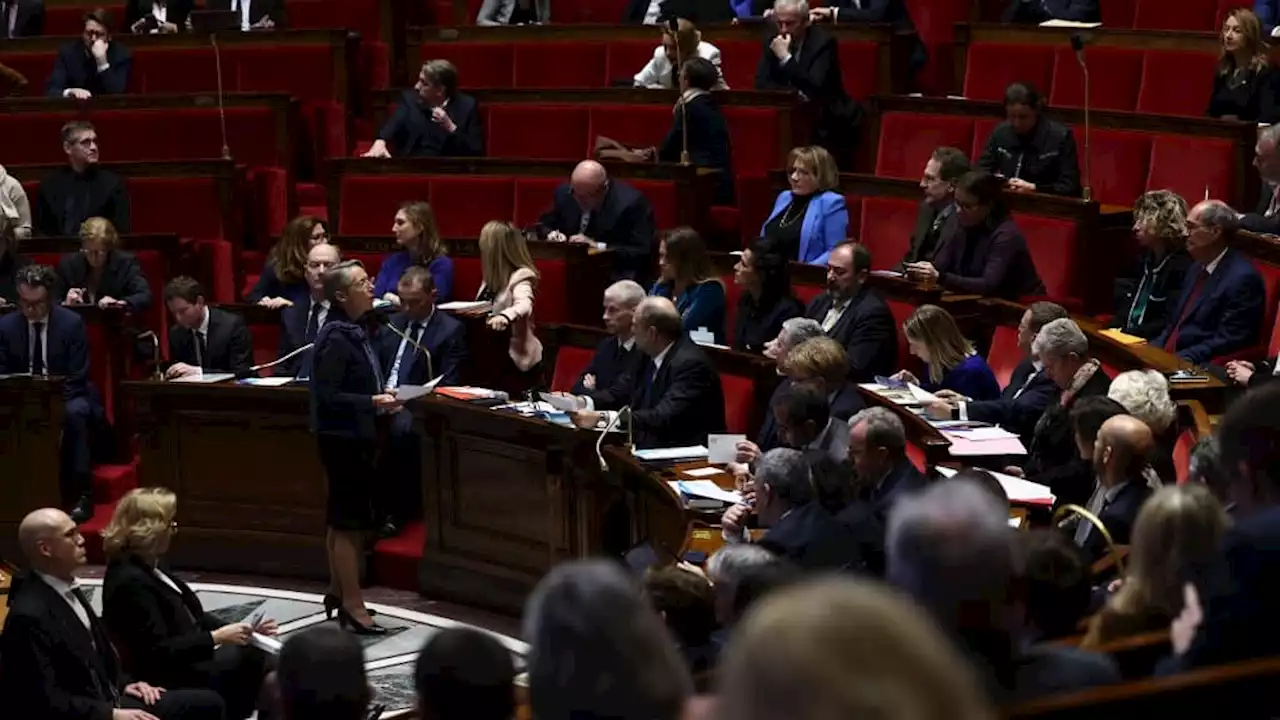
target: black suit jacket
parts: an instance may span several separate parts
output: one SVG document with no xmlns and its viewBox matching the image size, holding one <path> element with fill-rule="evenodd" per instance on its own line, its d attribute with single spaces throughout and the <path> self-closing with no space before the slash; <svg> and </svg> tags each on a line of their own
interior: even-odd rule
<svg viewBox="0 0 1280 720">
<path fill-rule="evenodd" d="M 652 361 L 642 364 L 635 376 L 627 376 L 607 390 L 593 396 L 598 410 L 619 409 L 627 404 L 632 408 L 632 426 L 635 445 L 641 448 L 676 447 L 706 444 L 708 434 L 723 432 L 725 427 L 724 398 L 719 375 L 714 365 L 701 348 L 685 336 L 672 344 L 646 392 L 645 381 L 646 371 Z"/>
<path fill-rule="evenodd" d="M 717 179 L 716 204 L 732 205 L 734 196 L 730 138 L 725 118 L 713 95 L 705 94 L 693 98 L 685 104 L 683 114 L 677 106 L 674 112 L 673 122 L 658 150 L 658 160 L 664 162 L 680 162 L 687 115 L 688 137 L 687 145 L 692 165 L 720 170 L 721 174 Z"/>
<path fill-rule="evenodd" d="M 792 58 L 783 66 L 768 45 L 776 34 L 770 23 L 770 30 L 766 35 L 756 73 L 755 86 L 756 90 L 799 91 L 818 108 L 815 126 L 815 142 L 829 149 L 836 148 L 837 160 L 849 148 L 856 146 L 858 126 L 863 113 L 860 106 L 845 92 L 836 38 L 821 27 L 809 25 L 803 44 L 798 48 L 792 48 Z"/>
<path fill-rule="evenodd" d="M 0 641 L 3 670 L 0 674 L 0 693 L 5 698 L 6 714 L 16 718 L 39 718 L 43 720 L 110 720 L 119 691 L 127 682 L 105 628 L 93 612 L 87 609 L 91 627 L 87 630 L 69 603 L 37 575 L 30 573 L 17 577 L 10 595 L 8 613 Z"/>
<path fill-rule="evenodd" d="M 927 202 L 921 201 L 915 228 L 910 239 L 910 246 L 897 268 L 900 272 L 907 263 L 932 261 L 937 250 L 945 223 L 945 219 L 937 221 L 942 211 L 936 209 Z M 953 214 L 952 210 L 948 215 Z"/>
<path fill-rule="evenodd" d="M 311 427 L 313 432 L 371 441 L 376 438 L 376 413 L 371 397 L 383 392 L 385 383 L 380 367 L 375 367 L 377 337 L 370 338 L 366 322 L 353 323 L 343 316 L 325 324 L 317 338 L 313 371 L 310 379 Z"/>
<path fill-rule="evenodd" d="M 201 367 L 208 371 L 247 374 L 252 364 L 252 338 L 244 320 L 238 314 L 213 307 L 208 307 L 209 319 L 205 346 L 206 350 L 203 364 L 197 361 L 195 332 L 179 325 L 172 326 L 169 333 L 169 363 L 181 362 L 192 366 Z"/>
<path fill-rule="evenodd" d="M 41 180 L 35 201 L 33 223 L 36 233 L 47 236 L 78 236 L 81 223 L 92 217 L 103 217 L 111 221 L 120 235 L 130 233 L 130 203 L 125 181 L 112 171 L 92 166 L 82 175 L 78 175 L 67 165 L 51 172 Z M 75 216 L 69 216 L 70 206 L 77 193 L 81 201 L 76 203 Z"/>
<path fill-rule="evenodd" d="M 597 242 L 603 242 L 616 253 L 613 280 L 632 279 L 645 286 L 650 274 L 650 258 L 655 235 L 655 224 L 652 209 L 647 198 L 632 186 L 618 179 L 611 179 L 601 206 L 592 213 L 584 234 Z M 556 189 L 552 207 L 541 216 L 539 225 L 549 231 L 558 231 L 569 237 L 580 233 L 583 212 L 572 195 L 569 185 L 565 183 Z"/>
<path fill-rule="evenodd" d="M 129 0 L 126 5 L 125 14 L 125 22 L 121 28 L 121 32 L 131 32 L 132 27 L 138 20 L 152 15 L 155 0 Z M 177 26 L 180 32 L 185 32 L 187 19 L 194 8 L 194 0 L 168 0 L 166 10 L 166 21 Z"/>
<path fill-rule="evenodd" d="M 634 377 L 642 370 L 645 359 L 644 353 L 634 346 L 629 350 L 623 349 L 616 337 L 610 336 L 599 343 L 591 360 L 575 383 L 571 392 L 576 395 L 596 397 L 596 393 L 606 392 L 620 382 L 627 384 L 634 382 Z M 594 389 L 588 389 L 583 384 L 583 378 L 589 374 L 595 377 Z M 625 376 L 632 378 L 627 380 L 620 380 Z"/>
<path fill-rule="evenodd" d="M 1031 358 L 1025 358 L 1015 369 L 1007 386 L 1003 388 L 999 399 L 967 403 L 966 412 L 969 420 L 994 424 L 1019 435 L 1026 446 L 1030 445 L 1036 424 L 1050 403 L 1058 399 L 1061 389 L 1042 371 L 1028 381 L 1035 369 Z"/>
<path fill-rule="evenodd" d="M 757 446 L 764 452 L 779 447 L 778 428 L 773 408 L 776 401 L 781 398 L 790 386 L 792 381 L 789 377 L 782 377 L 770 398 L 766 412 L 756 439 Z M 830 416 L 847 423 L 851 417 L 865 408 L 865 403 L 854 384 L 846 384 L 835 392 L 829 400 Z"/>
<path fill-rule="evenodd" d="M 863 544 L 857 541 L 851 527 L 832 516 L 818 502 L 811 502 L 789 511 L 761 537 L 760 545 L 780 556 L 787 558 L 806 570 L 866 570 L 869 561 Z"/>
<path fill-rule="evenodd" d="M 138 557 L 131 557 L 111 561 L 106 570 L 103 587 L 103 619 L 137 679 L 161 687 L 197 687 L 209 684 L 208 673 L 196 664 L 212 659 L 214 651 L 212 632 L 224 624 L 206 613 L 196 595 L 182 580 L 169 574 L 179 591 L 166 584 Z"/>
<path fill-rule="evenodd" d="M 890 375 L 897 370 L 897 325 L 888 306 L 878 293 L 863 284 L 827 335 L 840 342 L 845 347 L 848 357 L 850 380 L 854 382 L 871 382 L 876 375 Z M 824 293 L 811 300 L 805 316 L 821 323 L 834 302 L 830 294 Z"/>
<path fill-rule="evenodd" d="M 110 42 L 107 53 L 108 69 L 99 73 L 95 62 L 80 38 L 65 44 L 60 48 L 46 86 L 47 97 L 61 98 L 65 89 L 76 88 L 87 90 L 94 96 L 126 93 L 128 85 L 132 62 L 132 52 L 117 41 Z"/>
<path fill-rule="evenodd" d="M 1135 266 L 1125 277 L 1117 278 L 1114 284 L 1115 304 L 1114 315 L 1109 326 L 1120 329 L 1125 333 L 1149 340 L 1159 336 L 1170 320 L 1170 316 L 1181 296 L 1181 289 L 1192 260 L 1185 251 L 1180 249 L 1166 256 L 1158 265 L 1151 253 L 1144 253 Z M 1128 323 L 1141 286 L 1148 290 L 1148 296 L 1140 321 L 1133 324 Z"/>
<path fill-rule="evenodd" d="M 928 480 L 915 466 L 910 459 L 904 457 L 896 464 L 878 486 L 862 489 L 860 500 L 870 504 L 881 521 L 885 521 L 893 504 L 898 498 L 922 488 L 928 484 Z"/>
<path fill-rule="evenodd" d="M 18 8 L 12 34 L 9 33 L 8 16 L 8 7 L 0 1 L 0 37 L 10 38 L 35 37 L 43 35 L 45 11 L 43 0 L 8 0 L 10 4 L 16 2 Z"/>
<path fill-rule="evenodd" d="M 668 15 L 687 19 L 701 25 L 710 23 L 729 22 L 735 19 L 735 15 L 727 0 L 662 0 L 660 18 Z M 629 0 L 621 21 L 627 24 L 643 24 L 650 0 Z"/>
<path fill-rule="evenodd" d="M 108 256 L 98 286 L 90 289 L 91 268 L 83 253 L 68 253 L 61 258 L 57 271 L 59 282 L 56 299 L 59 303 L 65 300 L 68 290 L 78 288 L 94 290 L 93 301 L 108 296 L 127 302 L 130 310 L 136 312 L 150 307 L 152 300 L 150 287 L 135 256 L 121 250 L 112 250 Z"/>
<path fill-rule="evenodd" d="M 46 341 L 47 374 L 64 377 L 64 396 L 68 399 L 94 396 L 88 380 L 89 356 L 87 336 L 84 322 L 76 312 L 55 305 L 47 318 Z M 21 374 L 30 372 L 30 338 L 28 321 L 19 311 L 0 316 L 0 374 Z"/>
<path fill-rule="evenodd" d="M 467 358 L 467 350 L 464 325 L 448 313 L 437 310 L 423 329 L 420 344 L 431 353 L 431 370 L 438 376 L 442 376 L 441 385 L 448 386 L 461 384 L 462 368 Z M 383 329 L 378 335 L 376 347 L 383 370 L 384 378 L 389 378 L 402 337 Z M 423 385 L 435 378 L 429 374 L 427 364 L 420 351 L 407 345 L 401 363 L 410 362 L 406 384 Z M 407 333 L 411 322 L 405 313 L 398 313 L 389 318 L 392 325 L 402 332 Z"/>
<path fill-rule="evenodd" d="M 1266 217 L 1266 213 L 1270 206 L 1276 188 L 1264 183 L 1260 199 L 1254 212 L 1243 215 L 1240 220 L 1242 229 L 1259 234 L 1270 234 L 1275 235 L 1280 234 L 1280 213 L 1270 217 Z"/>
<path fill-rule="evenodd" d="M 1070 409 L 1076 400 L 1085 397 L 1106 395 L 1110 385 L 1110 379 L 1100 367 L 1066 406 L 1060 402 L 1050 402 L 1035 426 L 1024 469 L 1027 479 L 1050 487 L 1059 504 L 1073 503 L 1083 506 L 1087 504 L 1094 487 L 1094 472 L 1090 464 L 1081 459 L 1069 418 Z"/>
<path fill-rule="evenodd" d="M 404 90 L 399 97 L 395 111 L 379 132 L 378 139 L 384 140 L 392 157 L 478 157 L 484 155 L 484 136 L 479 106 L 475 98 L 457 92 L 444 108 L 457 127 L 454 133 L 448 133 L 432 119 L 430 108 L 424 106 L 414 90 Z"/>
<path fill-rule="evenodd" d="M 276 29 L 282 29 L 287 26 L 288 19 L 284 0 L 249 0 L 249 20 L 251 25 L 258 23 L 265 16 L 271 17 Z M 209 10 L 220 10 L 225 11 L 233 9 L 233 0 L 206 0 L 205 6 Z"/>
<path fill-rule="evenodd" d="M 860 4 L 852 0 L 835 0 L 824 3 L 826 7 L 838 8 L 836 23 L 883 23 L 891 25 L 896 32 L 901 33 L 915 30 L 905 0 L 861 0 Z"/>
<path fill-rule="evenodd" d="M 1053 19 L 1081 22 L 1098 22 L 1102 21 L 1098 0 L 1044 0 L 1043 4 L 1039 2 L 1025 2 L 1025 0 L 1010 0 L 1001 21 L 1006 23 L 1013 22 L 1037 24 Z"/>
<path fill-rule="evenodd" d="M 740 297 L 737 307 L 734 330 L 731 342 L 734 350 L 756 354 L 762 354 L 766 343 L 775 339 L 781 331 L 782 324 L 789 319 L 804 315 L 804 305 L 793 296 L 789 295 L 778 299 L 771 307 L 755 309 L 750 294 L 744 292 Z"/>
<path fill-rule="evenodd" d="M 1130 480 L 1116 495 L 1114 499 L 1104 505 L 1099 517 L 1117 545 L 1126 545 L 1130 543 L 1132 529 L 1141 506 L 1151 494 L 1151 490 L 1142 476 Z M 1086 537 L 1083 548 L 1093 560 L 1101 559 L 1109 550 L 1102 535 L 1094 527 Z"/>
<path fill-rule="evenodd" d="M 280 316 L 281 327 L 277 353 L 277 358 L 282 358 L 307 344 L 306 331 L 312 308 L 312 299 L 308 293 L 305 302 L 297 302 L 283 309 Z M 273 375 L 285 377 L 309 377 L 314 352 L 308 350 L 274 367 Z M 336 316 L 331 307 L 323 322 L 327 323 Z M 315 332 L 318 336 L 318 326 Z M 314 337 L 309 340 L 314 341 Z"/>
</svg>

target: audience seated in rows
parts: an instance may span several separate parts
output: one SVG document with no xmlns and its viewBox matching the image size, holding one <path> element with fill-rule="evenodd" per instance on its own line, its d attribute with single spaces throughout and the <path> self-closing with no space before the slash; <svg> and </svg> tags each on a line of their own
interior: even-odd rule
<svg viewBox="0 0 1280 720">
<path fill-rule="evenodd" d="M 1040 528 L 1026 531 L 1024 547 L 1026 556 L 1025 572 L 1027 625 L 1028 641 L 1044 642 L 1078 636 L 1080 623 L 1088 614 L 1093 595 L 1091 566 L 1087 558 L 1065 533 L 1058 529 Z"/>
<path fill-rule="evenodd" d="M 1034 192 L 1075 197 L 1081 194 L 1079 162 L 1076 144 L 1071 129 L 1063 124 L 1043 117 L 1043 99 L 1036 88 L 1026 83 L 1014 83 L 1006 89 L 1004 101 L 1007 119 L 994 128 L 977 163 L 977 167 L 1000 178 L 1008 189 L 1018 192 Z"/>
<path fill-rule="evenodd" d="M 248 375 L 252 364 L 252 339 L 244 320 L 238 314 L 210 306 L 203 288 L 195 279 L 180 275 L 167 283 L 164 291 L 166 307 L 174 317 L 175 324 L 168 332 L 168 361 L 162 368 L 166 379 L 198 376 L 207 373 L 230 373 L 240 376 Z"/>
<path fill-rule="evenodd" d="M 663 621 L 684 658 L 687 667 L 697 683 L 697 676 L 712 671 L 715 665 L 717 649 L 711 639 L 716 628 L 715 599 L 711 585 L 703 574 L 678 565 L 673 566 L 648 568 L 643 577 L 644 592 Z"/>
<path fill-rule="evenodd" d="M 100 168 L 98 137 L 93 124 L 82 120 L 73 120 L 64 125 L 61 131 L 61 142 L 69 163 L 51 172 L 42 179 L 38 188 L 33 220 L 37 234 L 48 236 L 76 237 L 86 219 L 93 217 L 107 218 L 119 233 L 128 234 L 131 228 L 130 203 L 124 180 L 114 172 Z"/>
<path fill-rule="evenodd" d="M 96 95 L 118 95 L 127 92 L 133 58 L 132 51 L 113 40 L 111 19 L 104 10 L 96 9 L 84 15 L 81 39 L 66 42 L 59 50 L 46 87 L 46 95 L 52 98 L 67 97 L 85 101 Z"/>
<path fill-rule="evenodd" d="M 943 228 L 956 209 L 955 190 L 957 182 L 971 170 L 967 156 L 960 150 L 946 146 L 935 149 L 925 167 L 920 184 L 924 194 L 908 250 L 897 267 L 898 271 L 904 271 L 913 264 L 932 261 L 938 250 Z"/>
<path fill-rule="evenodd" d="M 31 237 L 33 227 L 31 206 L 25 190 L 18 179 L 8 174 L 4 167 L 0 164 L 0 237 L 11 237 L 17 241 Z"/>
<path fill-rule="evenodd" d="M 804 306 L 791 292 L 790 268 L 787 256 L 779 252 L 775 242 L 766 237 L 751 242 L 740 254 L 734 268 L 734 283 L 742 289 L 735 313 L 735 326 L 729 343 L 735 351 L 757 354 L 764 353 L 766 344 L 778 337 L 786 320 L 804 315 Z"/>
<path fill-rule="evenodd" d="M 566 241 L 605 247 L 614 251 L 615 261 L 611 280 L 631 279 L 643 285 L 652 277 L 650 267 L 655 226 L 652 208 L 647 198 L 625 181 L 611 179 L 603 166 L 592 159 L 577 164 L 569 181 L 556 189 L 551 207 L 538 220 L 538 234 L 552 241 Z"/>
<path fill-rule="evenodd" d="M 783 255 L 807 264 L 821 265 L 826 264 L 831 251 L 848 237 L 849 218 L 844 195 L 840 192 L 838 168 L 832 155 L 823 147 L 797 147 L 789 153 L 786 167 L 790 169 L 788 177 L 790 189 L 779 194 L 769 216 L 760 231 L 761 236 L 773 240 Z"/>
<path fill-rule="evenodd" d="M 658 259 L 659 279 L 650 290 L 650 295 L 673 300 L 686 331 L 692 333 L 710 333 L 714 343 L 723 345 L 725 341 L 724 323 L 726 310 L 726 298 L 724 284 L 715 274 L 701 236 L 691 228 L 684 227 L 671 231 L 660 242 Z"/>
<path fill-rule="evenodd" d="M 551 23 L 550 0 L 484 0 L 477 13 L 475 25 L 485 27 L 512 25 L 523 25 L 544 24 Z"/>
<path fill-rule="evenodd" d="M 819 321 L 825 333 L 844 345 L 847 354 L 849 379 L 855 382 L 871 382 L 876 375 L 889 375 L 896 371 L 898 346 L 895 320 L 887 304 L 879 294 L 867 285 L 872 259 L 865 246 L 849 241 L 836 246 L 827 260 L 826 291 L 812 299 L 805 311 L 806 317 Z"/>
<path fill-rule="evenodd" d="M 312 246 L 306 255 L 303 279 L 308 289 L 307 294 L 286 306 L 281 310 L 278 355 L 280 363 L 273 368 L 273 375 L 303 379 L 310 377 L 314 354 L 308 346 L 313 344 L 320 329 L 332 317 L 337 317 L 324 294 L 323 277 L 327 271 L 342 260 L 340 250 L 335 246 L 323 241 Z"/>
<path fill-rule="evenodd" d="M 279 239 L 269 250 L 264 267 L 255 285 L 245 298 L 247 302 L 260 304 L 270 308 L 286 308 L 301 302 L 314 290 L 307 279 L 308 252 L 314 247 L 329 242 L 328 224 L 322 219 L 312 215 L 300 215 L 287 223 Z"/>
<path fill-rule="evenodd" d="M 700 32 L 694 24 L 686 19 L 678 19 L 675 33 L 668 27 L 663 28 L 661 45 L 656 48 L 651 59 L 633 78 L 634 87 L 653 89 L 671 89 L 677 87 L 676 69 L 694 58 L 704 59 L 712 65 L 713 72 L 710 87 L 701 88 L 706 91 L 729 89 L 723 79 L 720 52 L 715 46 L 702 40 Z"/>
<path fill-rule="evenodd" d="M 929 391 L 947 390 L 970 401 L 992 401 L 1000 395 L 999 385 L 985 359 L 977 353 L 971 341 L 965 338 L 951 314 L 937 305 L 921 305 L 910 315 L 902 327 L 911 354 L 926 364 L 926 375 L 923 381 L 908 370 L 901 370 L 893 377 L 904 382 L 920 386 Z"/>
<path fill-rule="evenodd" d="M 515 716 L 515 668 L 510 651 L 492 635 L 467 627 L 450 627 L 435 632 L 424 645 L 415 662 L 414 679 L 417 707 L 422 716 L 434 720 L 508 720 Z"/>
<path fill-rule="evenodd" d="M 927 410 L 934 419 L 972 421 L 997 425 L 1020 436 L 1025 447 L 1030 445 L 1036 425 L 1047 407 L 1058 399 L 1060 389 L 1043 370 L 1043 365 L 1032 352 L 1032 343 L 1042 328 L 1051 321 L 1069 318 L 1067 311 L 1057 304 L 1042 301 L 1031 304 L 1020 318 L 1017 334 L 1017 345 L 1024 355 L 1012 373 L 1009 383 L 1002 389 L 998 398 L 988 400 L 972 401 L 951 390 L 944 389 L 934 392 L 940 401 L 927 406 Z"/>
<path fill-rule="evenodd" d="M 439 302 L 447 302 L 453 299 L 454 265 L 440 236 L 434 212 L 430 205 L 423 201 L 409 201 L 401 204 L 394 217 L 392 230 L 396 244 L 404 249 L 387 256 L 381 263 L 374 288 L 375 297 L 397 304 L 399 300 L 394 291 L 403 272 L 410 266 L 425 266 L 431 273 Z"/>
<path fill-rule="evenodd" d="M 110 221 L 100 217 L 91 217 L 82 224 L 79 234 L 81 245 L 79 252 L 66 254 L 60 260 L 57 271 L 59 283 L 56 300 L 67 306 L 91 305 L 103 308 L 119 308 L 135 314 L 150 307 L 152 300 L 150 286 L 135 256 L 119 248 L 120 240 Z"/>
<path fill-rule="evenodd" d="M 404 90 L 398 99 L 394 113 L 384 124 L 371 148 L 365 153 L 365 157 L 478 157 L 484 155 L 484 134 L 479 106 L 475 99 L 459 91 L 457 69 L 447 60 L 438 59 L 425 62 L 420 69 L 417 81 L 412 90 Z"/>
<path fill-rule="evenodd" d="M 1168 189 L 1144 193 L 1135 204 L 1133 230 L 1142 251 L 1137 263 L 1130 271 L 1115 280 L 1116 309 L 1109 325 L 1129 335 L 1149 340 L 1159 335 L 1169 321 L 1173 303 L 1177 303 L 1187 269 L 1192 263 L 1186 251 L 1188 231 L 1186 201 Z"/>
<path fill-rule="evenodd" d="M 1247 8 L 1237 8 L 1230 11 L 1223 23 L 1221 31 L 1221 52 L 1213 82 L 1213 91 L 1206 114 L 1213 118 L 1270 124 L 1280 120 L 1280 104 L 1276 95 L 1280 92 L 1280 75 L 1269 60 L 1267 47 L 1262 36 L 1262 26 L 1257 16 Z"/>
</svg>

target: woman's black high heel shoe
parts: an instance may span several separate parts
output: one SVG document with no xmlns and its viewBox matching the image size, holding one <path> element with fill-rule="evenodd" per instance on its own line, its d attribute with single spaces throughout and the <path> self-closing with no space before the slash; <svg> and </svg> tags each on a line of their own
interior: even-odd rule
<svg viewBox="0 0 1280 720">
<path fill-rule="evenodd" d="M 338 596 L 330 594 L 325 594 L 323 598 L 324 607 L 326 619 L 332 619 L 336 611 L 342 607 L 341 599 Z M 377 615 L 377 611 L 370 609 L 366 609 L 366 612 L 372 617 Z"/>
<path fill-rule="evenodd" d="M 340 627 L 344 629 L 350 629 L 355 635 L 372 636 L 378 636 L 387 634 L 388 630 L 374 622 L 367 626 L 360 623 L 343 607 L 337 607 L 337 616 Z"/>
</svg>

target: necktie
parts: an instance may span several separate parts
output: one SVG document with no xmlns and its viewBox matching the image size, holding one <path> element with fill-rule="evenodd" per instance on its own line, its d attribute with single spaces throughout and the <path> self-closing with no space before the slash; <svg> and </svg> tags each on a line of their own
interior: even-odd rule
<svg viewBox="0 0 1280 720">
<path fill-rule="evenodd" d="M 1106 488 L 1099 482 L 1087 505 L 1087 509 L 1096 516 L 1100 516 L 1106 499 Z M 1080 546 L 1084 545 L 1093 527 L 1092 523 L 1077 515 L 1077 524 L 1074 536 L 1075 543 Z"/>
<path fill-rule="evenodd" d="M 1210 276 L 1207 269 L 1202 269 L 1195 279 L 1193 286 L 1182 309 L 1182 313 L 1167 340 L 1164 349 L 1170 353 L 1176 353 L 1181 326 L 1191 315 L 1203 291 L 1207 280 Z"/>
<path fill-rule="evenodd" d="M 413 364 L 417 350 L 416 346 L 406 342 L 403 356 L 400 362 L 397 376 L 399 385 L 405 384 Z M 415 322 L 410 325 L 408 335 L 413 340 L 420 343 L 422 328 L 422 323 Z"/>
<path fill-rule="evenodd" d="M 313 303 L 304 333 L 304 342 L 309 343 L 314 341 L 319 325 L 319 317 L 323 307 L 321 304 Z"/>
<path fill-rule="evenodd" d="M 206 367 L 206 340 L 204 332 L 200 330 L 196 330 L 195 335 L 197 362 L 198 366 L 202 369 Z"/>
<path fill-rule="evenodd" d="M 639 406 L 643 408 L 649 407 L 649 397 L 657 367 L 655 362 L 650 361 L 646 366 L 642 379 L 642 386 Z"/>
<path fill-rule="evenodd" d="M 87 596 L 82 588 L 78 586 L 72 586 L 68 592 L 81 606 L 85 611 L 87 617 L 91 617 L 92 613 L 92 607 Z M 92 624 L 90 620 L 86 627 L 91 630 Z"/>
<path fill-rule="evenodd" d="M 44 355 L 44 346 L 43 331 L 46 324 L 42 322 L 35 322 L 30 325 L 33 336 L 31 367 L 32 375 L 37 376 L 44 375 L 46 370 Z"/>
</svg>

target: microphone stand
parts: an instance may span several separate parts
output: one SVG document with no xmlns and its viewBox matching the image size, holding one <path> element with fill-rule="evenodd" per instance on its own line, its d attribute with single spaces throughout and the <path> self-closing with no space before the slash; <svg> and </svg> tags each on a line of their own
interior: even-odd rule
<svg viewBox="0 0 1280 720">
<path fill-rule="evenodd" d="M 433 379 L 436 377 L 434 371 L 431 353 L 423 346 L 414 340 L 406 333 L 400 331 L 389 321 L 384 321 L 383 325 L 406 342 L 422 352 L 424 354 L 428 367 L 428 378 Z"/>
<path fill-rule="evenodd" d="M 221 159 L 226 160 L 231 160 L 232 156 L 230 151 L 226 126 L 223 84 L 223 75 L 220 52 L 215 33 L 210 33 L 210 41 L 214 54 L 216 71 L 218 107 L 222 145 L 221 150 Z"/>
<path fill-rule="evenodd" d="M 679 79 L 682 71 L 683 61 L 680 44 L 678 18 L 670 18 L 668 27 L 675 40 L 676 58 L 675 83 L 679 96 L 677 105 L 681 116 L 681 125 L 682 131 L 680 164 L 686 166 L 691 164 L 690 156 L 688 148 L 688 130 L 686 104 L 683 90 L 680 86 Z"/>
<path fill-rule="evenodd" d="M 1084 51 L 1085 45 L 1084 39 L 1080 34 L 1071 35 L 1071 44 L 1083 73 L 1084 91 L 1084 179 L 1082 191 L 1082 198 L 1086 203 L 1092 200 L 1091 176 L 1091 159 L 1090 74 Z"/>
</svg>

